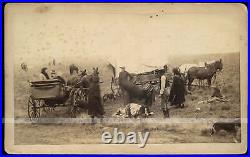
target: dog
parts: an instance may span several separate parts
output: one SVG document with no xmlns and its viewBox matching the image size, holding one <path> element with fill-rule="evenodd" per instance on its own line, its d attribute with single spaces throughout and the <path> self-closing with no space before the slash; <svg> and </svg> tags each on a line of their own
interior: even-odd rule
<svg viewBox="0 0 250 157">
<path fill-rule="evenodd" d="M 224 130 L 228 132 L 232 132 L 232 133 L 236 134 L 238 126 L 239 127 L 241 127 L 240 119 L 238 120 L 237 120 L 233 122 L 215 122 L 212 127 L 210 131 L 210 134 L 211 136 L 217 132 L 221 131 L 219 130 Z"/>
</svg>

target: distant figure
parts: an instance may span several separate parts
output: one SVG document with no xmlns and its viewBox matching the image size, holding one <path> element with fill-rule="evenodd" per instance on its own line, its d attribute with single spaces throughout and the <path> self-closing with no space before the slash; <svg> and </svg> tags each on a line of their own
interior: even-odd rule
<svg viewBox="0 0 250 157">
<path fill-rule="evenodd" d="M 168 107 L 167 103 L 168 105 L 168 100 L 170 89 L 169 79 L 167 74 L 168 70 L 168 66 L 166 65 L 164 65 L 164 70 L 162 75 L 160 79 L 160 92 L 161 104 L 161 108 L 163 112 L 164 117 L 167 118 L 169 117 L 169 111 Z"/>
<path fill-rule="evenodd" d="M 170 92 L 169 100 L 171 103 L 171 105 L 177 105 L 179 107 L 183 108 L 184 106 L 185 99 L 185 95 L 186 91 L 184 81 L 181 76 L 180 71 L 179 72 L 178 68 L 174 68 L 173 71 L 174 74 L 173 81 Z"/>
<path fill-rule="evenodd" d="M 73 75 L 73 72 L 76 72 L 78 74 L 79 69 L 75 64 L 71 64 L 69 67 L 70 73 L 70 75 Z"/>
<path fill-rule="evenodd" d="M 47 71 L 48 71 L 47 67 L 43 67 L 41 70 L 41 72 L 39 76 L 40 78 L 40 80 L 46 80 L 50 79 Z"/>
<path fill-rule="evenodd" d="M 26 72 L 28 71 L 28 67 L 26 63 L 22 63 L 21 65 L 21 69 Z"/>
<path fill-rule="evenodd" d="M 56 63 L 55 59 L 53 59 L 52 63 L 55 67 Z"/>
<path fill-rule="evenodd" d="M 130 83 L 131 78 L 132 80 L 132 76 L 126 71 L 124 66 L 120 67 L 122 70 L 119 74 L 119 79 L 118 77 L 119 83 L 119 85 L 121 90 L 124 103 L 124 105 L 127 105 L 129 102 L 129 94 L 126 89 L 125 89 L 122 87 L 129 85 Z"/>
</svg>

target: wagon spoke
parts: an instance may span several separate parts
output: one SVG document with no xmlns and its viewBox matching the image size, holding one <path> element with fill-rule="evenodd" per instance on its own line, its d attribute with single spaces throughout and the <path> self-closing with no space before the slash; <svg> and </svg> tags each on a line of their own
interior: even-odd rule
<svg viewBox="0 0 250 157">
<path fill-rule="evenodd" d="M 40 104 L 40 100 L 35 100 L 31 97 L 30 96 L 28 103 L 28 115 L 31 120 L 37 120 L 40 116 L 40 106 L 41 108 Z"/>
</svg>

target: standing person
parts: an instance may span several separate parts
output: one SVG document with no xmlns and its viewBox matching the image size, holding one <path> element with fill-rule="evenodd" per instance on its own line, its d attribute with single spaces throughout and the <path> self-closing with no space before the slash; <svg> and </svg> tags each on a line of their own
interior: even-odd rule
<svg viewBox="0 0 250 157">
<path fill-rule="evenodd" d="M 50 79 L 48 74 L 48 70 L 47 67 L 43 67 L 41 70 L 41 72 L 39 76 L 40 80 L 46 80 Z"/>
<path fill-rule="evenodd" d="M 88 100 L 88 113 L 91 117 L 93 123 L 93 118 L 96 117 L 103 118 L 104 114 L 105 114 L 102 102 L 100 86 L 99 82 L 100 80 L 99 75 L 98 68 L 94 68 L 94 71 L 92 75 L 91 80 L 89 83 Z"/>
<path fill-rule="evenodd" d="M 125 88 L 123 88 L 131 84 L 130 83 L 129 81 L 132 79 L 132 76 L 126 71 L 124 66 L 123 66 L 119 68 L 123 69 L 122 70 L 119 74 L 119 79 L 118 77 L 119 83 L 119 85 L 121 90 L 124 103 L 124 105 L 127 105 L 129 102 L 129 94 Z"/>
<path fill-rule="evenodd" d="M 183 80 L 179 71 L 178 68 L 174 68 L 173 70 L 174 78 L 173 76 L 173 81 L 170 92 L 169 100 L 171 103 L 171 105 L 177 105 L 177 106 L 182 108 L 184 107 L 185 97 L 186 90 L 184 80 Z"/>
<path fill-rule="evenodd" d="M 160 82 L 160 92 L 161 102 L 161 106 L 163 113 L 164 117 L 167 118 L 169 117 L 169 111 L 168 107 L 167 103 L 168 105 L 168 100 L 170 91 L 170 87 L 168 75 L 167 74 L 168 70 L 168 66 L 166 65 L 164 65 L 164 72 L 161 77 Z"/>
</svg>

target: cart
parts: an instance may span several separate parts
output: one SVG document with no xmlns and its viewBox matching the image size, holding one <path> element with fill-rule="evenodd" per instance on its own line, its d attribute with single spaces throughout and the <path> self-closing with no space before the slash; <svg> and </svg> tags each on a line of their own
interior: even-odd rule
<svg viewBox="0 0 250 157">
<path fill-rule="evenodd" d="M 55 80 L 47 80 L 30 82 L 31 95 L 29 96 L 28 105 L 28 116 L 31 120 L 35 120 L 40 118 L 41 114 L 42 111 L 47 112 L 52 111 L 58 106 L 68 106 L 70 107 L 70 111 L 71 117 L 75 117 L 79 107 L 83 104 L 87 104 L 88 100 L 87 94 L 89 89 L 80 87 L 77 88 L 66 86 L 61 82 L 59 80 L 53 79 Z"/>
</svg>

